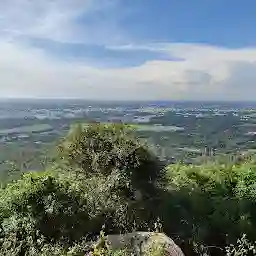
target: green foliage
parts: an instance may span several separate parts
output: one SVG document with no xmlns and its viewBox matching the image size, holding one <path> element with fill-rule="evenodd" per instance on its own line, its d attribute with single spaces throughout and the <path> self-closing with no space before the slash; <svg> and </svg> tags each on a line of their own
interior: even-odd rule
<svg viewBox="0 0 256 256">
<path fill-rule="evenodd" d="M 172 165 L 167 168 L 168 190 L 163 196 L 163 207 L 161 209 L 165 232 L 169 234 L 176 234 L 180 240 L 186 241 L 191 246 L 194 242 L 204 244 L 212 249 L 209 251 L 214 251 L 220 254 L 224 246 L 230 243 L 234 243 L 241 233 L 246 233 L 250 239 L 256 240 L 256 232 L 255 234 L 256 220 L 255 216 L 256 210 L 255 198 L 256 174 L 256 166 L 253 161 L 237 165 L 221 164 L 211 163 L 197 166 L 193 165 Z"/>
<path fill-rule="evenodd" d="M 48 250 L 59 252 L 60 249 L 66 253 L 71 246 L 73 251 L 82 250 L 80 239 L 90 240 L 94 238 L 100 231 L 103 224 L 107 225 L 105 230 L 109 233 L 127 232 L 133 229 L 146 229 L 148 217 L 147 212 L 143 209 L 138 209 L 144 204 L 139 204 L 130 200 L 123 194 L 122 185 L 122 179 L 118 179 L 118 175 L 111 175 L 106 178 L 94 177 L 86 179 L 80 177 L 73 173 L 59 175 L 50 172 L 34 173 L 24 175 L 21 180 L 11 183 L 4 189 L 2 189 L 0 197 L 0 218 L 1 228 L 0 255 L 23 255 L 23 251 L 27 255 L 37 255 Z"/>
<path fill-rule="evenodd" d="M 82 125 L 78 125 L 72 129 L 68 135 L 58 147 L 61 159 L 71 168 L 82 171 L 87 177 L 98 175 L 108 176 L 114 171 L 118 171 L 130 182 L 129 186 L 131 186 L 135 189 L 142 189 L 149 194 L 152 189 L 151 184 L 157 180 L 161 174 L 160 163 L 156 156 L 152 154 L 147 146 L 142 144 L 137 138 L 133 136 L 132 130 L 127 126 L 120 124 L 95 124 L 83 127 Z"/>
<path fill-rule="evenodd" d="M 149 249 L 148 247 L 145 253 L 146 256 L 162 256 L 166 255 L 165 248 L 164 249 L 163 245 L 156 243 L 158 242 L 154 242 L 150 245 Z"/>
<path fill-rule="evenodd" d="M 81 241 L 86 241 L 95 237 L 100 231 L 103 224 L 107 233 L 127 232 L 137 229 L 146 230 L 154 220 L 150 206 L 152 209 L 152 198 L 144 196 L 154 193 L 155 182 L 160 175 L 159 162 L 150 151 L 135 138 L 131 134 L 124 126 L 120 125 L 103 126 L 95 124 L 84 130 L 79 126 L 70 133 L 59 148 L 64 162 L 58 164 L 59 169 L 55 166 L 52 171 L 24 174 L 22 178 L 9 184 L 1 190 L 0 201 L 0 218 L 1 232 L 0 253 L 8 255 L 35 255 L 49 252 L 66 253 L 69 249 L 80 250 Z M 143 196 L 143 200 L 135 198 L 137 189 Z"/>
<path fill-rule="evenodd" d="M 88 221 L 89 217 L 86 207 L 86 198 L 80 193 L 74 190 L 67 181 L 59 179 L 52 174 L 48 173 L 34 173 L 25 175 L 22 179 L 9 185 L 1 191 L 0 200 L 1 204 L 0 208 L 1 220 L 1 225 L 2 249 L 8 251 L 17 250 L 21 253 L 29 248 L 33 248 L 39 251 L 43 243 L 50 242 L 59 242 L 69 244 L 87 234 L 86 225 Z M 84 230 L 81 229 L 81 225 L 84 226 Z"/>
<path fill-rule="evenodd" d="M 135 138 L 129 128 L 121 124 L 113 125 L 92 124 L 86 127 L 78 126 L 71 131 L 58 148 L 60 160 L 50 171 L 24 174 L 19 180 L 11 182 L 0 190 L 0 255 L 24 255 L 28 256 L 37 255 L 85 255 L 90 247 L 87 243 L 99 235 L 103 225 L 108 234 L 130 232 L 136 230 L 146 231 L 153 228 L 174 238 L 188 255 L 198 254 L 219 255 L 235 255 L 247 255 L 242 253 L 254 251 L 254 244 L 247 242 L 256 240 L 255 230 L 256 226 L 256 162 L 252 157 L 237 161 L 220 163 L 207 163 L 199 165 L 175 164 L 161 170 L 161 164 L 148 147 Z M 101 233 L 99 243 L 94 249 L 94 255 L 129 255 L 127 251 L 112 252 L 107 246 L 104 234 Z M 149 255 L 161 255 L 161 248 L 153 247 Z M 238 241 L 237 245 L 233 245 L 241 234 L 247 234 L 248 240 L 244 237 Z"/>
<path fill-rule="evenodd" d="M 238 239 L 236 244 L 234 245 L 232 244 L 226 247 L 226 256 L 245 256 L 256 255 L 256 242 L 253 243 L 251 242 L 247 239 L 245 234 L 239 239 Z"/>
<path fill-rule="evenodd" d="M 97 243 L 94 246 L 92 254 L 94 256 L 110 256 L 111 254 L 111 249 L 110 249 L 105 236 L 104 231 L 101 231 L 100 234 L 100 236 Z"/>
</svg>

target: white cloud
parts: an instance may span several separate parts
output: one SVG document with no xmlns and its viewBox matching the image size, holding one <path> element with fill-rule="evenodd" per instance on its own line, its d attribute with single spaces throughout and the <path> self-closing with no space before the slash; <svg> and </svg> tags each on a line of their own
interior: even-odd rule
<svg viewBox="0 0 256 256">
<path fill-rule="evenodd" d="M 1 87 L 0 96 L 6 96 L 25 97 L 29 96 L 44 97 L 77 97 L 107 99 L 230 99 L 254 100 L 256 91 L 256 49 L 242 49 L 232 50 L 206 46 L 169 44 L 167 53 L 186 59 L 182 61 L 150 61 L 140 66 L 135 67 L 108 69 L 99 69 L 80 62 L 66 62 L 54 59 L 45 52 L 41 50 L 21 47 L 14 43 L 1 42 L 0 47 L 0 77 Z"/>
<path fill-rule="evenodd" d="M 86 18 L 103 10 L 113 10 L 118 0 L 39 0 L 35 1 L 27 0 L 0 1 L 0 97 L 76 97 L 104 99 L 203 99 L 254 100 L 256 91 L 256 48 L 230 49 L 198 44 L 164 43 L 139 45 L 133 44 L 105 47 L 114 51 L 145 51 L 158 52 L 168 57 L 176 59 L 182 59 L 182 61 L 154 60 L 135 67 L 117 68 L 97 68 L 88 63 L 79 62 L 75 60 L 68 62 L 53 57 L 47 51 L 20 44 L 18 39 L 21 35 L 27 37 L 37 37 L 61 42 L 78 43 L 97 43 L 110 45 L 126 38 L 120 31 L 115 18 L 107 20 L 98 21 L 80 24 L 77 20 L 82 17 Z"/>
<path fill-rule="evenodd" d="M 79 21 L 79 19 L 84 19 L 95 16 L 102 11 L 111 13 L 115 10 L 118 0 L 13 0 L 9 1 L 0 1 L 0 36 L 11 39 L 21 36 L 48 39 L 59 42 L 77 43 L 118 42 L 118 38 L 122 36 L 114 36 L 119 33 L 117 26 L 117 20 L 110 15 L 106 17 L 101 17 L 97 21 L 87 22 Z"/>
</svg>

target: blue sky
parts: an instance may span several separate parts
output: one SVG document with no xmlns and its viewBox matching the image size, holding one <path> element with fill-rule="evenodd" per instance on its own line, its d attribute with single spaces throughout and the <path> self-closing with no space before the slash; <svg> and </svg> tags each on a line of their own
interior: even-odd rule
<svg viewBox="0 0 256 256">
<path fill-rule="evenodd" d="M 123 6 L 124 9 L 128 4 L 128 8 L 135 10 L 132 16 L 123 23 L 124 27 L 132 34 L 141 40 L 175 42 L 198 43 L 203 43 L 231 47 L 236 47 L 253 46 L 256 42 L 256 36 L 254 32 L 255 26 L 255 18 L 256 2 L 252 0 L 243 1 L 221 0 L 193 0 L 189 1 L 169 0 L 147 1 L 146 0 L 136 1 L 128 0 Z"/>
<path fill-rule="evenodd" d="M 185 0 L 139 0 L 137 1 L 131 0 L 112 1 L 113 4 L 104 9 L 100 9 L 94 12 L 77 17 L 77 23 L 81 28 L 91 26 L 99 29 L 95 34 L 100 34 L 102 30 L 105 37 L 91 42 L 87 39 L 75 45 L 68 42 L 60 44 L 50 40 L 40 40 L 40 38 L 32 38 L 31 43 L 38 47 L 43 47 L 55 54 L 66 57 L 83 58 L 93 58 L 101 60 L 105 58 L 114 60 L 120 64 L 131 65 L 134 59 L 134 64 L 147 59 L 164 58 L 162 54 L 157 54 L 143 50 L 133 54 L 125 52 L 117 53 L 106 48 L 106 42 L 116 44 L 127 44 L 135 42 L 143 44 L 146 43 L 198 43 L 233 48 L 252 47 L 256 45 L 255 23 L 256 1 L 250 0 L 245 1 L 219 0 L 212 1 L 198 0 L 187 1 Z M 115 28 L 109 35 L 105 34 L 104 30 L 108 31 L 110 27 Z"/>
<path fill-rule="evenodd" d="M 252 0 L 243 1 L 219 0 L 76 0 L 13 0 L 0 2 L 0 71 L 1 97 L 74 97 L 94 99 L 111 99 L 190 100 L 253 100 L 256 92 L 256 35 L 255 31 L 256 17 L 256 1 Z"/>
</svg>

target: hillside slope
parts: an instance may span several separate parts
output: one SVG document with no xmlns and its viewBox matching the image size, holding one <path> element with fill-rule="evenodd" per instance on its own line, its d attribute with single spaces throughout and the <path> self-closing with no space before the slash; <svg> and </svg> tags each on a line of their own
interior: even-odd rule
<svg viewBox="0 0 256 256">
<path fill-rule="evenodd" d="M 147 146 L 139 141 L 130 130 L 120 124 L 107 126 L 99 124 L 94 124 L 85 128 L 79 126 L 75 127 L 61 143 L 57 149 L 58 157 L 53 165 L 46 171 L 24 174 L 21 179 L 10 183 L 0 191 L 0 222 L 1 228 L 0 255 L 29 255 L 84 255 L 88 241 L 95 240 L 103 229 L 107 235 L 140 231 L 152 231 L 163 232 L 173 239 L 182 249 L 186 255 L 237 255 L 226 253 L 226 246 L 237 241 L 245 233 L 249 240 L 242 246 L 247 247 L 250 241 L 256 241 L 256 163 L 253 158 L 236 164 L 230 163 L 223 164 L 207 163 L 198 166 L 181 164 L 165 166 L 150 150 Z M 114 252 L 107 252 L 103 250 L 101 255 L 114 255 Z M 250 244 L 249 249 L 255 248 Z"/>
</svg>

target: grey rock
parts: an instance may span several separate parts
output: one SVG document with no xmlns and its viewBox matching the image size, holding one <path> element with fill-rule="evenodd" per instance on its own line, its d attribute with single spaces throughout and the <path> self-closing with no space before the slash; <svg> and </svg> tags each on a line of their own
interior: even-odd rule
<svg viewBox="0 0 256 256">
<path fill-rule="evenodd" d="M 107 235 L 107 239 L 110 246 L 113 250 L 127 249 L 133 252 L 133 254 L 137 256 L 141 256 L 151 254 L 147 252 L 154 250 L 152 249 L 157 249 L 161 251 L 161 255 L 176 256 L 184 256 L 182 251 L 174 242 L 171 238 L 162 233 L 148 232 L 132 232 L 134 233 L 129 233 L 117 235 Z"/>
</svg>

